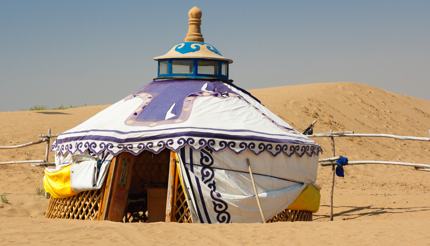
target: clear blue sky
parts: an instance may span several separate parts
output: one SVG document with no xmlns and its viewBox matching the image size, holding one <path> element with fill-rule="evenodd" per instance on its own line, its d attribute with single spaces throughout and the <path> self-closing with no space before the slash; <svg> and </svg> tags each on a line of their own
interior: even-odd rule
<svg viewBox="0 0 430 246">
<path fill-rule="evenodd" d="M 196 4 L 203 9 L 203 23 L 202 30 L 206 41 L 213 44 L 226 56 L 235 60 L 231 67 L 231 77 L 238 85 L 248 89 L 253 88 L 294 84 L 331 81 L 357 81 L 408 95 L 430 99 L 430 1 L 407 0 L 313 1 L 304 0 L 298 1 L 136 1 L 56 0 L 48 1 L 0 0 L 0 111 L 25 109 L 35 105 L 52 106 L 113 103 L 152 79 L 156 73 L 156 65 L 152 58 L 165 52 L 173 45 L 181 41 L 186 33 L 188 9 Z"/>
</svg>

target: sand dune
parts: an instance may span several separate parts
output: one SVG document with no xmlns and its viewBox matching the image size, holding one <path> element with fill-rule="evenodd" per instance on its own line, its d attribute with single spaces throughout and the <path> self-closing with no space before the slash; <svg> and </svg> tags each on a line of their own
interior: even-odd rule
<svg viewBox="0 0 430 246">
<path fill-rule="evenodd" d="M 335 194 L 335 222 L 328 222 L 329 191 L 331 177 L 330 168 L 320 168 L 318 182 L 322 188 L 322 205 L 313 222 L 278 223 L 267 225 L 256 224 L 234 225 L 182 225 L 173 223 L 137 224 L 127 224 L 107 222 L 90 222 L 44 219 L 43 215 L 47 202 L 40 191 L 43 169 L 29 166 L 9 165 L 0 167 L 0 194 L 4 194 L 7 202 L 0 202 L 0 244 L 36 244 L 60 243 L 64 244 L 93 243 L 104 245 L 133 244 L 201 244 L 213 245 L 226 244 L 291 244 L 298 245 L 321 244 L 360 244 L 423 245 L 430 244 L 430 173 L 402 167 L 370 166 L 346 166 L 346 178 L 337 178 Z M 404 96 L 361 84 L 351 83 L 322 83 L 251 90 L 253 94 L 262 100 L 265 105 L 299 130 L 303 130 L 315 118 L 319 118 L 315 131 L 322 132 L 333 130 L 353 130 L 359 132 L 389 133 L 406 135 L 429 136 L 430 122 L 430 101 Z M 9 145 L 37 139 L 38 134 L 44 134 L 49 127 L 56 133 L 67 130 L 107 106 L 90 106 L 63 110 L 6 112 L 0 112 L 0 145 Z M 339 139 L 337 143 L 337 153 L 355 159 L 399 160 L 430 163 L 430 143 L 421 143 L 376 139 Z M 0 161 L 14 159 L 41 159 L 44 152 L 44 145 L 34 147 L 0 152 Z M 323 158 L 332 155 L 328 140 L 316 139 L 324 149 Z"/>
</svg>

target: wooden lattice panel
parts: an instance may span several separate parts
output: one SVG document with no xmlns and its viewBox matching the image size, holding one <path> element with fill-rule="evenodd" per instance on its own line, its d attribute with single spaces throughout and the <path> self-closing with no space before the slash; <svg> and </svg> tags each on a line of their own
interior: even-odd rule
<svg viewBox="0 0 430 246">
<path fill-rule="evenodd" d="M 94 220 L 98 218 L 101 203 L 102 189 L 98 189 L 100 190 L 86 191 L 82 192 L 74 196 L 67 198 L 51 198 L 49 202 L 48 208 L 46 212 L 46 217 L 49 218 L 77 219 L 84 220 Z"/>
<path fill-rule="evenodd" d="M 267 223 L 282 221 L 292 221 L 290 222 L 299 221 L 312 221 L 312 212 L 308 211 L 298 210 L 293 210 L 285 209 L 285 210 L 281 212 L 266 222 L 269 222 Z"/>
<path fill-rule="evenodd" d="M 175 187 L 174 206 L 173 211 L 174 217 L 174 221 L 181 223 L 192 223 L 192 218 L 190 210 L 188 206 L 187 199 L 180 177 L 179 168 L 177 168 L 177 171 L 175 177 Z"/>
</svg>

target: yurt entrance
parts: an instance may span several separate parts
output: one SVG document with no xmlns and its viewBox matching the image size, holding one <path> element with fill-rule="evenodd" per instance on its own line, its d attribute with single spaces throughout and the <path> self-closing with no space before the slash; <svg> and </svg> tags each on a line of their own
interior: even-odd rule
<svg viewBox="0 0 430 246">
<path fill-rule="evenodd" d="M 113 161 L 105 184 L 111 188 L 105 190 L 105 194 L 108 199 L 105 199 L 106 209 L 106 219 L 114 221 L 133 222 L 150 222 L 165 221 L 166 213 L 166 205 L 169 175 L 170 151 L 166 149 L 157 154 L 145 151 L 136 157 L 128 153 L 123 153 L 119 155 L 115 161 Z"/>
</svg>

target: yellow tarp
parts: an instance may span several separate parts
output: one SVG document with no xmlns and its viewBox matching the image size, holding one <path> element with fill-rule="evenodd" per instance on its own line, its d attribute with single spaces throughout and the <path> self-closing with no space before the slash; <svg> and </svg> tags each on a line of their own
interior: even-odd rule
<svg viewBox="0 0 430 246">
<path fill-rule="evenodd" d="M 288 209 L 295 210 L 302 210 L 314 212 L 317 212 L 319 208 L 320 204 L 320 192 L 318 188 L 311 184 L 309 184 L 301 193 L 297 198 L 288 208 Z"/>
<path fill-rule="evenodd" d="M 68 165 L 57 171 L 51 171 L 45 170 L 45 174 L 43 179 L 43 183 L 45 191 L 49 193 L 53 198 L 63 198 L 72 196 L 76 194 L 71 187 L 71 181 L 70 176 L 71 165 Z"/>
</svg>

